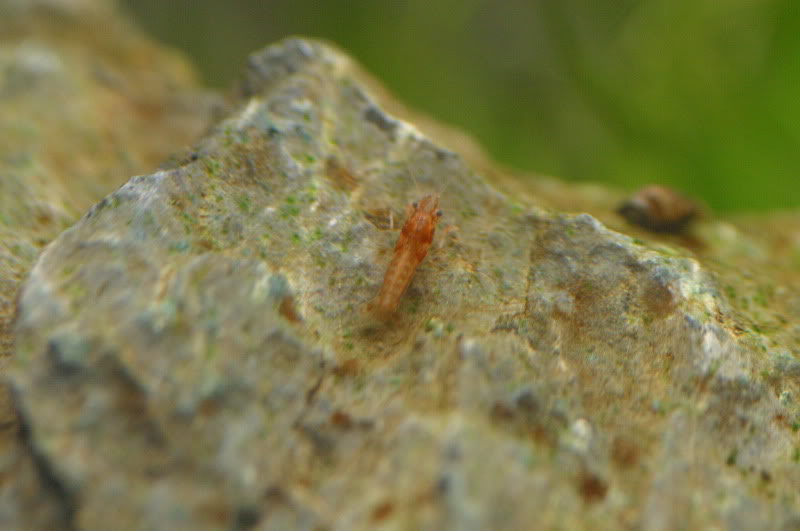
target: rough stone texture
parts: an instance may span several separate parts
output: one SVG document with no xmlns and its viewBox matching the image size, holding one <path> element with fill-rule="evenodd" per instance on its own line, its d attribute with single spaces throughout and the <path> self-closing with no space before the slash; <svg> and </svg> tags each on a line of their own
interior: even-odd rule
<svg viewBox="0 0 800 531">
<path fill-rule="evenodd" d="M 114 3 L 103 0 L 0 0 L 0 217 L 0 371 L 4 370 L 13 342 L 11 330 L 17 289 L 43 247 L 94 204 L 134 174 L 153 170 L 171 153 L 196 140 L 208 125 L 217 97 L 198 88 L 192 70 L 182 58 L 151 43 L 114 10 Z M 40 494 L 35 461 L 31 461 L 17 442 L 17 424 L 6 385 L 0 388 L 0 528 L 55 528 L 53 521 L 61 518 Z M 22 526 L 18 520 L 19 513 L 28 518 Z"/>
<path fill-rule="evenodd" d="M 252 55 L 232 113 L 173 168 L 134 178 L 91 209 L 42 253 L 20 297 L 13 389 L 27 447 L 47 488 L 41 490 L 70 526 L 89 529 L 349 529 L 700 528 L 793 528 L 799 525 L 800 451 L 798 397 L 800 392 L 798 260 L 797 215 L 735 222 L 707 219 L 689 236 L 655 237 L 628 226 L 612 213 L 621 197 L 613 191 L 543 179 L 520 180 L 489 165 L 474 146 L 396 105 L 341 52 L 313 41 L 288 40 Z M 407 203 L 433 192 L 441 194 L 444 217 L 432 248 L 392 322 L 382 325 L 363 310 L 378 290 Z"/>
<path fill-rule="evenodd" d="M 183 60 L 149 42 L 114 12 L 112 3 L 106 1 L 52 0 L 24 1 L 0 0 L 0 138 L 0 265 L 0 354 L 6 354 L 10 341 L 8 330 L 16 285 L 33 262 L 41 247 L 80 217 L 86 209 L 137 172 L 153 169 L 172 153 L 195 139 L 208 124 L 211 96 L 197 89 L 192 71 Z"/>
</svg>

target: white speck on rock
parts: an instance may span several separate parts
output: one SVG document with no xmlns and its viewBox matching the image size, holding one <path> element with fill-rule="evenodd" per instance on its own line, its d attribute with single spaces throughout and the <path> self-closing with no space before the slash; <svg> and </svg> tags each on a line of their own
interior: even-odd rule
<svg viewBox="0 0 800 531">
<path fill-rule="evenodd" d="M 584 454 L 588 452 L 593 435 L 593 431 L 589 422 L 583 418 L 579 418 L 570 426 L 570 430 L 565 436 L 564 444 L 577 453 Z"/>
</svg>

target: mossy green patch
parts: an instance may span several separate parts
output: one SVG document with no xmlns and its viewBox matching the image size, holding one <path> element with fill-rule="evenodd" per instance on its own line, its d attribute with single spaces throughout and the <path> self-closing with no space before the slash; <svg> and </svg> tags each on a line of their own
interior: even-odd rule
<svg viewBox="0 0 800 531">
<path fill-rule="evenodd" d="M 737 297 L 737 293 L 735 288 L 731 285 L 725 285 L 724 290 L 726 295 L 731 301 L 735 301 Z"/>
<path fill-rule="evenodd" d="M 323 236 L 322 230 L 318 227 L 316 227 L 312 232 L 310 236 L 309 235 L 309 240 L 313 242 L 321 240 Z"/>
<path fill-rule="evenodd" d="M 298 203 L 297 199 L 294 195 L 290 195 L 286 197 L 285 204 L 281 206 L 280 213 L 281 217 L 285 218 L 297 216 L 300 212 L 300 208 L 297 203 Z"/>
<path fill-rule="evenodd" d="M 244 194 L 237 196 L 236 201 L 237 206 L 241 211 L 245 213 L 249 213 L 251 208 L 251 201 L 249 196 Z"/>
<path fill-rule="evenodd" d="M 204 167 L 205 165 L 206 170 L 211 176 L 218 177 L 220 172 L 222 168 L 222 164 L 218 160 L 208 157 L 203 159 Z"/>
<path fill-rule="evenodd" d="M 726 458 L 726 465 L 731 466 L 735 466 L 738 454 L 738 453 L 737 449 L 733 448 L 735 449 L 731 450 Z"/>
<path fill-rule="evenodd" d="M 756 291 L 756 293 L 753 297 L 753 301 L 757 304 L 763 307 L 768 307 L 770 299 L 774 296 L 775 287 L 771 285 L 759 285 Z"/>
<path fill-rule="evenodd" d="M 300 212 L 300 208 L 295 205 L 284 205 L 281 209 L 281 218 L 287 218 L 297 216 Z"/>
</svg>

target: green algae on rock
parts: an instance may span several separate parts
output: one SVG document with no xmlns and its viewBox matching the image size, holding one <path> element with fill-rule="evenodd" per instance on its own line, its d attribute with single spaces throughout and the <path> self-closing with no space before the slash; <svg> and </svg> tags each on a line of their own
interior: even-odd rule
<svg viewBox="0 0 800 531">
<path fill-rule="evenodd" d="M 344 53 L 319 42 L 291 38 L 252 55 L 233 108 L 177 167 L 133 178 L 96 206 L 45 250 L 33 270 L 20 298 L 13 388 L 29 444 L 75 527 L 372 529 L 378 526 L 421 529 L 495 529 L 628 527 L 788 526 L 797 521 L 798 492 L 796 377 L 797 327 L 788 322 L 772 339 L 742 321 L 751 315 L 724 286 L 740 284 L 733 272 L 719 273 L 713 259 L 720 223 L 708 220 L 699 230 L 708 246 L 696 253 L 670 240 L 615 232 L 614 193 L 538 180 L 519 182 L 498 174 L 471 148 L 462 154 L 435 126 L 402 111 Z M 440 195 L 445 224 L 390 324 L 376 323 L 362 310 L 379 288 L 406 204 L 432 192 Z M 788 289 L 783 304 L 798 305 L 797 292 Z M 778 291 L 758 291 L 768 305 Z M 781 365 L 770 359 L 780 349 Z"/>
</svg>

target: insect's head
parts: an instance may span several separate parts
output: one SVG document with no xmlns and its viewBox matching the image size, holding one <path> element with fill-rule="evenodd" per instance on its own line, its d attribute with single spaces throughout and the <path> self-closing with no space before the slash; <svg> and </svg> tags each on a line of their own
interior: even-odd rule
<svg viewBox="0 0 800 531">
<path fill-rule="evenodd" d="M 439 204 L 439 195 L 429 195 L 424 197 L 419 201 L 412 203 L 412 205 L 416 212 L 438 217 L 442 216 L 442 211 L 438 208 Z"/>
<path fill-rule="evenodd" d="M 438 208 L 439 204 L 439 195 L 429 195 L 416 202 L 412 203 L 414 210 L 412 216 L 414 230 L 419 232 L 420 234 L 425 233 L 427 239 L 432 239 L 435 228 L 439 220 L 442 215 L 442 211 Z"/>
</svg>

